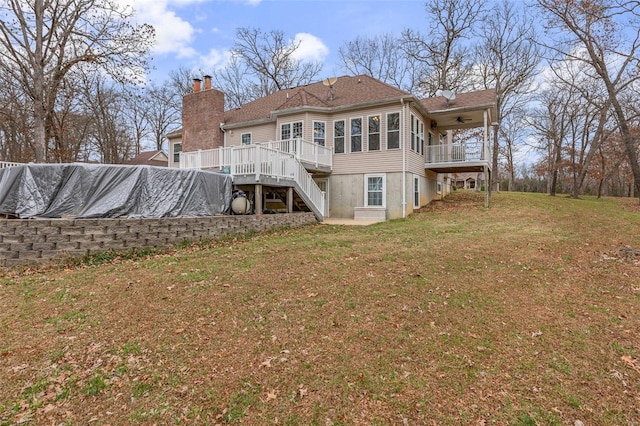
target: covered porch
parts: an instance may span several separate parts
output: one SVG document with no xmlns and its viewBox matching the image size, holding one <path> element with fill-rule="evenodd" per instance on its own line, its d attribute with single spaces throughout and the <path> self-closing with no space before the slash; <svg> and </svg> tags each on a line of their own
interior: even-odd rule
<svg viewBox="0 0 640 426">
<path fill-rule="evenodd" d="M 425 169 L 439 174 L 458 173 L 484 173 L 484 182 L 490 182 L 493 156 L 492 144 L 490 136 L 497 116 L 495 100 L 495 90 L 486 90 L 482 91 L 467 93 L 456 96 L 449 92 L 449 99 L 442 96 L 423 100 L 423 106 L 427 109 L 433 125 L 442 133 L 446 132 L 446 143 L 428 146 L 425 155 Z M 481 129 L 480 135 L 477 131 L 473 139 L 467 140 L 468 136 L 460 133 L 470 129 Z M 489 205 L 490 190 L 489 185 L 485 185 L 485 207 Z"/>
</svg>

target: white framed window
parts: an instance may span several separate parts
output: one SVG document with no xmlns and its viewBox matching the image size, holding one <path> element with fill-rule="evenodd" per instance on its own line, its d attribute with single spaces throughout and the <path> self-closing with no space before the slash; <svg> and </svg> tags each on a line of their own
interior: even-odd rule
<svg viewBox="0 0 640 426">
<path fill-rule="evenodd" d="M 350 152 L 362 152 L 362 118 L 352 118 L 350 121 L 350 132 L 351 148 Z"/>
<path fill-rule="evenodd" d="M 364 203 L 365 207 L 386 207 L 386 174 L 366 174 L 364 177 Z"/>
<path fill-rule="evenodd" d="M 252 134 L 250 133 L 242 133 L 241 136 L 241 144 L 244 145 L 250 145 L 252 141 Z"/>
<path fill-rule="evenodd" d="M 410 126 L 411 133 L 410 146 L 412 151 L 414 151 L 415 150 L 417 135 L 416 136 L 417 131 L 416 126 L 417 128 L 417 120 L 413 114 L 411 114 L 410 118 L 411 124 L 411 128 Z"/>
<path fill-rule="evenodd" d="M 419 153 L 424 154 L 424 125 L 422 121 L 417 117 L 411 113 L 411 150 Z"/>
<path fill-rule="evenodd" d="M 437 184 L 437 194 L 442 194 L 442 182 L 438 181 Z"/>
<path fill-rule="evenodd" d="M 425 130 L 424 124 L 421 120 L 419 123 L 419 131 L 418 135 L 419 139 L 419 145 L 417 150 L 420 154 L 424 156 L 424 137 L 425 133 L 424 128 Z"/>
<path fill-rule="evenodd" d="M 182 150 L 182 143 L 174 143 L 173 146 L 173 162 L 175 163 L 179 163 L 180 161 L 180 153 Z"/>
<path fill-rule="evenodd" d="M 345 153 L 345 120 L 338 120 L 334 122 L 334 153 Z"/>
<path fill-rule="evenodd" d="M 303 138 L 303 123 L 301 120 L 300 122 L 282 123 L 280 129 L 280 136 L 281 140 L 288 140 L 298 138 Z"/>
<path fill-rule="evenodd" d="M 399 135 L 400 133 L 400 115 L 397 111 L 396 113 L 388 113 L 386 117 L 387 117 L 387 149 L 396 149 L 400 148 L 400 139 Z"/>
<path fill-rule="evenodd" d="M 420 208 L 420 181 L 419 176 L 415 175 L 414 174 L 413 181 L 413 207 L 417 209 L 418 208 Z"/>
<path fill-rule="evenodd" d="M 295 122 L 293 123 L 292 124 L 292 138 L 296 139 L 297 138 L 302 138 L 303 136 L 303 123 L 301 122 Z"/>
<path fill-rule="evenodd" d="M 368 116 L 368 151 L 377 151 L 381 149 L 380 146 L 380 115 Z"/>
<path fill-rule="evenodd" d="M 325 147 L 326 131 L 326 123 L 319 121 L 313 121 L 313 139 L 314 143 Z"/>
</svg>

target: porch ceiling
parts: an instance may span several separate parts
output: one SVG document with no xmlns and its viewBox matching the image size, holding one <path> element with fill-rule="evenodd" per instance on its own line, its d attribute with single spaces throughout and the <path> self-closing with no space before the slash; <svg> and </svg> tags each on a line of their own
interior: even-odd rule
<svg viewBox="0 0 640 426">
<path fill-rule="evenodd" d="M 429 163 L 425 164 L 425 169 L 437 173 L 457 173 L 480 172 L 484 172 L 484 168 L 487 167 L 491 171 L 491 166 L 488 162 L 484 161 L 478 161 L 474 162 L 466 162 L 462 163 L 458 162 L 448 163 Z"/>
<path fill-rule="evenodd" d="M 443 131 L 457 129 L 467 129 L 480 127 L 484 127 L 484 116 L 483 114 L 486 108 L 478 110 L 451 110 L 432 112 L 430 113 L 430 117 L 437 122 L 438 129 Z"/>
<path fill-rule="evenodd" d="M 441 96 L 422 99 L 421 103 L 426 109 L 430 118 L 437 123 L 438 130 L 442 131 L 483 127 L 485 123 L 484 118 L 484 113 L 488 112 L 488 125 L 497 120 L 496 103 L 496 93 L 495 89 L 483 90 L 458 94 L 454 99 L 448 100 Z"/>
</svg>

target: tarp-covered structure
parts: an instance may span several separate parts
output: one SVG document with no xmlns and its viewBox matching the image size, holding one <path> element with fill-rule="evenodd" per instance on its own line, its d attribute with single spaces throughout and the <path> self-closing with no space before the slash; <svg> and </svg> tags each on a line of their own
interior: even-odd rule
<svg viewBox="0 0 640 426">
<path fill-rule="evenodd" d="M 174 169 L 150 166 L 73 164 L 30 164 L 0 169 L 0 214 L 23 218 L 39 217 L 44 218 L 115 218 L 119 217 L 150 218 L 189 216 L 210 216 L 229 213 L 232 196 L 232 181 L 230 175 L 198 170 Z"/>
</svg>

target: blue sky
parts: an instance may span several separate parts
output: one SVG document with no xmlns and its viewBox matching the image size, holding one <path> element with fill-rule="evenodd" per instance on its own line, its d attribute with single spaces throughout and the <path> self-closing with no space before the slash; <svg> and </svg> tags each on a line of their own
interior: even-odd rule
<svg viewBox="0 0 640 426">
<path fill-rule="evenodd" d="M 169 71 L 182 65 L 195 70 L 201 69 L 208 70 L 223 64 L 234 41 L 236 27 L 256 27 L 264 31 L 282 30 L 288 38 L 301 40 L 300 53 L 302 57 L 321 60 L 325 65 L 319 79 L 331 76 L 345 74 L 339 70 L 338 49 L 342 44 L 359 36 L 371 36 L 385 32 L 396 34 L 408 27 L 424 31 L 426 27 L 425 0 L 165 0 L 133 0 L 133 6 L 136 11 L 136 21 L 152 24 L 156 30 L 156 44 L 152 53 L 154 69 L 149 77 L 158 83 L 165 80 Z"/>
</svg>

